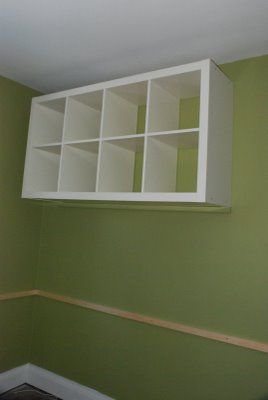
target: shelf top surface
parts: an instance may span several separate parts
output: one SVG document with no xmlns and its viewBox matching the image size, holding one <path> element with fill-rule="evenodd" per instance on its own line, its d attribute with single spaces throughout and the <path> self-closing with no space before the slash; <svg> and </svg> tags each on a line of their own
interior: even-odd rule
<svg viewBox="0 0 268 400">
<path fill-rule="evenodd" d="M 106 88 L 112 88 L 139 82 L 146 81 L 153 79 L 156 79 L 167 76 L 171 76 L 177 74 L 181 74 L 194 71 L 202 70 L 209 67 L 210 64 L 213 63 L 210 59 L 206 59 L 200 61 L 173 67 L 162 69 L 144 73 L 121 78 L 109 81 L 93 84 L 78 88 L 71 89 L 59 92 L 41 96 L 36 97 L 32 98 L 34 103 L 39 103 L 55 99 L 60 99 L 69 96 L 73 96 L 85 93 L 93 92 L 102 90 Z"/>
</svg>

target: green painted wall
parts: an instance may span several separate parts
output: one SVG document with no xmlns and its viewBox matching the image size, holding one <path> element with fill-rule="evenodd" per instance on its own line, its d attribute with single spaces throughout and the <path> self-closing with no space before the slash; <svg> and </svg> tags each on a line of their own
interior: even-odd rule
<svg viewBox="0 0 268 400">
<path fill-rule="evenodd" d="M 109 394 L 118 400 L 178 400 L 227 400 L 268 400 L 268 387 L 267 378 L 268 364 L 267 355 L 199 338 L 168 331 L 105 315 L 47 300 L 39 299 L 36 305 L 36 327 L 33 351 L 31 362 Z"/>
<path fill-rule="evenodd" d="M 45 290 L 77 297 L 98 303 L 261 341 L 268 341 L 268 263 L 268 134 L 267 130 L 268 82 L 268 56 L 223 65 L 223 70 L 234 82 L 235 93 L 234 106 L 233 205 L 231 214 L 147 211 L 101 210 L 61 207 L 45 207 L 42 225 L 37 287 Z M 131 322 L 39 298 L 35 303 L 35 324 L 31 362 L 44 367 L 108 394 L 119 400 L 175 400 L 215 400 L 268 400 L 268 355 Z"/>
<path fill-rule="evenodd" d="M 268 341 L 267 287 L 268 209 L 268 189 L 265 185 L 268 175 L 267 150 L 267 84 L 268 56 L 224 65 L 223 69 L 235 83 L 234 151 L 233 182 L 233 206 L 231 214 L 199 214 L 195 213 L 99 210 L 45 207 L 42 228 L 37 287 L 124 309 L 263 341 Z M 184 399 L 264 399 L 268 394 L 268 357 L 262 354 L 158 329 L 39 299 L 35 306 L 35 330 L 32 355 L 32 362 L 62 374 L 120 399 L 173 399 L 179 396 Z"/>
<path fill-rule="evenodd" d="M 224 65 L 223 69 L 235 83 L 234 151 L 233 182 L 233 206 L 231 214 L 206 214 L 202 213 L 80 209 L 60 207 L 44 207 L 37 281 L 37 287 L 124 309 L 263 341 L 268 341 L 267 287 L 268 217 L 268 189 L 266 184 L 268 176 L 267 149 L 268 141 L 267 126 L 268 56 Z M 268 355 L 168 331 L 42 299 L 34 301 L 34 328 L 31 361 L 46 368 L 111 395 L 118 400 L 169 399 L 222 399 L 264 400 L 268 398 Z M 31 90 L 1 77 L 0 84 L 0 183 L 2 188 L 0 200 L 1 234 L 0 271 L 0 292 L 31 289 L 34 285 L 39 243 L 39 228 L 42 208 L 20 199 L 30 99 L 35 93 Z M 0 371 L 28 362 L 32 325 L 32 299 L 0 302 Z"/>
<path fill-rule="evenodd" d="M 34 285 L 35 273 L 38 251 L 40 226 L 41 208 L 29 204 L 21 199 L 22 180 L 31 98 L 37 93 L 32 90 L 9 80 L 1 77 L 0 82 L 0 186 L 1 190 L 0 199 L 0 241 L 1 245 L 0 256 L 0 293 L 31 289 Z M 0 302 L 0 372 L 29 361 L 29 342 L 31 327 L 31 303 L 29 299 Z"/>
<path fill-rule="evenodd" d="M 0 348 L 0 372 L 2 372 L 24 364 L 29 362 L 32 330 L 32 299 L 28 298 L 15 300 L 3 301 L 0 302 L 0 339 L 1 343 Z"/>
</svg>

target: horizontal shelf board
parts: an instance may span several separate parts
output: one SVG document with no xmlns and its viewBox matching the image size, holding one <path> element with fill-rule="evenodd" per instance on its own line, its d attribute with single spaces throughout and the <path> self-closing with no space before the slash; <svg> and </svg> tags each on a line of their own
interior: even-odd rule
<svg viewBox="0 0 268 400">
<path fill-rule="evenodd" d="M 148 137 L 154 139 L 171 146 L 181 148 L 197 148 L 198 146 L 198 131 L 192 130 L 191 130 L 187 132 L 178 131 L 173 133 L 163 134 L 160 133 L 148 135 Z"/>
<path fill-rule="evenodd" d="M 99 143 L 97 142 L 88 142 L 84 143 L 78 143 L 66 144 L 65 143 L 64 148 L 72 148 L 89 152 L 92 152 L 97 153 L 98 151 Z"/>
<path fill-rule="evenodd" d="M 162 135 L 162 136 L 166 135 L 181 134 L 189 134 L 199 132 L 199 128 L 194 128 L 192 129 L 185 129 L 169 131 L 157 132 L 153 132 L 142 134 L 136 134 L 117 136 L 98 138 L 91 139 L 75 140 L 65 140 L 64 139 L 63 144 L 66 145 L 89 143 L 110 142 L 120 140 L 120 141 L 125 140 L 136 139 L 140 140 L 141 138 L 158 136 Z M 34 145 L 33 148 L 38 148 L 54 146 L 60 146 L 63 142 L 52 142 L 54 143 L 40 144 Z"/>
<path fill-rule="evenodd" d="M 26 191 L 23 193 L 23 197 L 40 199 L 44 198 L 46 199 L 85 200 L 118 201 L 127 201 L 131 202 L 135 201 L 142 202 L 159 202 L 174 203 L 178 202 L 193 203 L 201 203 L 205 201 L 202 196 L 196 193 L 160 193 L 128 192 L 62 192 L 49 192 L 41 191 L 32 193 Z"/>
<path fill-rule="evenodd" d="M 154 132 L 138 134 L 130 134 L 107 137 L 97 138 L 92 139 L 74 140 L 64 140 L 63 144 L 88 143 L 86 142 L 101 142 L 117 140 L 122 140 L 127 139 L 125 140 L 140 138 L 145 138 L 146 136 L 151 137 L 159 135 L 163 135 L 182 134 L 188 134 L 199 132 L 199 128 L 192 128 L 190 129 L 183 129 L 168 131 L 158 132 Z M 62 143 L 55 143 L 55 145 L 59 145 Z M 54 145 L 54 143 L 53 143 L 49 144 L 48 145 Z"/>
<path fill-rule="evenodd" d="M 104 137 L 99 140 L 104 141 L 121 140 L 125 140 L 123 139 L 129 140 L 127 139 L 144 138 L 145 136 L 145 134 L 133 134 L 127 135 L 121 135 L 108 137 Z"/>
<path fill-rule="evenodd" d="M 61 144 L 59 145 L 46 145 L 35 147 L 37 146 L 33 147 L 33 150 L 35 150 L 47 152 L 58 154 L 60 154 L 61 150 Z"/>
<path fill-rule="evenodd" d="M 169 135 L 178 133 L 178 134 L 195 132 L 199 132 L 200 130 L 199 126 L 194 128 L 181 129 L 171 130 L 164 131 L 150 132 L 146 133 L 147 136 L 166 135 Z"/>
<path fill-rule="evenodd" d="M 63 144 L 60 142 L 50 142 L 52 143 L 40 144 L 34 145 L 33 148 L 38 148 L 40 149 L 48 147 L 60 146 Z"/>
<path fill-rule="evenodd" d="M 163 202 L 159 203 L 155 202 L 140 202 L 132 201 L 134 202 L 111 201 L 98 201 L 98 202 L 87 200 L 89 201 L 81 200 L 65 200 L 61 198 L 59 199 L 32 199 L 23 197 L 23 201 L 27 202 L 34 206 L 43 205 L 53 207 L 63 207 L 80 208 L 103 209 L 143 210 L 154 211 L 177 211 L 186 212 L 209 213 L 231 213 L 231 207 L 217 206 L 208 204 L 200 203 L 196 203 L 193 205 L 189 205 L 189 203 L 171 203 Z"/>
<path fill-rule="evenodd" d="M 99 143 L 100 141 L 100 139 L 96 138 L 95 139 L 91 139 L 75 140 L 71 140 L 65 141 L 64 140 L 63 145 L 70 145 L 91 143 Z"/>
<path fill-rule="evenodd" d="M 122 137 L 111 138 L 107 140 L 106 138 L 103 142 L 104 143 L 108 143 L 113 145 L 118 146 L 131 151 L 139 152 L 143 150 L 144 142 L 144 135 L 131 135 L 131 137 L 126 137 L 122 138 Z"/>
</svg>

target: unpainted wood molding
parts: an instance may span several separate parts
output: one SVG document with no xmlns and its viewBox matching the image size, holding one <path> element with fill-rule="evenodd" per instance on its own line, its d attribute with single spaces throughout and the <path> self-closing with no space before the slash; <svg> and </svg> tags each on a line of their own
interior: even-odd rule
<svg viewBox="0 0 268 400">
<path fill-rule="evenodd" d="M 0 294 L 0 301 L 10 300 L 15 299 L 27 297 L 29 297 L 33 296 L 38 295 L 39 290 L 29 290 L 25 291 L 21 291 L 4 293 Z"/>
<path fill-rule="evenodd" d="M 160 327 L 166 329 L 196 336 L 225 343 L 261 352 L 268 353 L 268 343 L 265 343 L 228 335 L 179 323 L 156 318 L 122 310 L 115 308 L 94 303 L 63 295 L 59 295 L 54 293 L 41 290 L 31 290 L 27 291 L 0 294 L 0 301 L 33 296 L 38 296 L 52 300 L 57 301 L 103 313 L 149 325 Z"/>
</svg>

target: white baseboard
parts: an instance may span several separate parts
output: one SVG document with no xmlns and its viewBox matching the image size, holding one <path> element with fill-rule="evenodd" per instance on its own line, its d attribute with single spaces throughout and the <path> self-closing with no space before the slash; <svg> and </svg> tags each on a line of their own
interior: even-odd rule
<svg viewBox="0 0 268 400">
<path fill-rule="evenodd" d="M 12 370 L 0 374 L 0 394 L 15 387 L 24 383 L 27 383 L 47 392 L 64 400 L 113 400 L 113 399 L 96 391 L 95 390 L 79 384 L 56 374 L 31 364 L 26 364 L 26 365 L 12 369 Z"/>
<path fill-rule="evenodd" d="M 26 382 L 27 381 L 28 373 L 28 364 L 21 366 L 10 370 L 3 373 L 0 373 L 0 394 L 5 392 L 9 390 Z"/>
</svg>

